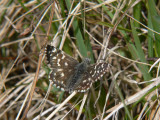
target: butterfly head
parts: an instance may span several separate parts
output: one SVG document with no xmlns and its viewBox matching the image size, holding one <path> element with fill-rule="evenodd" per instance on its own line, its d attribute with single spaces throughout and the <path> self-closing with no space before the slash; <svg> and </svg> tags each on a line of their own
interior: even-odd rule
<svg viewBox="0 0 160 120">
<path fill-rule="evenodd" d="M 89 66 L 90 65 L 91 59 L 88 58 L 84 58 L 83 63 L 87 66 Z"/>
</svg>

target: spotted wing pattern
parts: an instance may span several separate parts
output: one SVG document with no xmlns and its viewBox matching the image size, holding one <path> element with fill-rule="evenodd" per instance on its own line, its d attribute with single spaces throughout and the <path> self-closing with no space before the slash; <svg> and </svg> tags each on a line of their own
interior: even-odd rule
<svg viewBox="0 0 160 120">
<path fill-rule="evenodd" d="M 88 67 L 88 69 L 85 73 L 83 77 L 82 81 L 76 89 L 78 92 L 85 92 L 90 89 L 90 88 L 92 85 L 92 83 L 103 77 L 103 75 L 107 72 L 108 68 L 108 64 L 104 62 L 100 62 L 102 63 L 97 63 L 92 65 Z"/>
<path fill-rule="evenodd" d="M 47 57 L 48 64 L 51 70 L 50 74 L 49 75 L 49 79 L 53 81 L 54 85 L 58 88 L 61 88 L 61 90 L 65 90 L 66 87 L 68 82 L 71 82 L 68 80 L 71 80 L 73 75 L 75 72 L 77 68 L 76 66 L 80 63 L 79 62 L 73 58 L 62 51 L 58 49 L 53 46 L 49 45 L 47 45 L 45 52 L 45 53 Z M 99 63 L 91 65 L 88 66 L 87 69 L 82 76 L 81 81 L 78 85 L 74 90 L 80 92 L 85 92 L 91 87 L 92 83 L 96 81 L 102 77 L 106 72 L 108 68 L 108 64 L 104 62 L 100 63 Z"/>
<path fill-rule="evenodd" d="M 47 58 L 48 66 L 50 67 L 51 71 L 49 75 L 49 79 L 53 81 L 54 85 L 58 88 L 61 88 L 63 91 L 66 86 L 66 83 L 68 79 L 72 76 L 74 71 L 75 71 L 75 67 L 79 62 L 73 58 L 57 48 L 53 47 L 55 46 L 47 45 L 45 52 Z"/>
</svg>

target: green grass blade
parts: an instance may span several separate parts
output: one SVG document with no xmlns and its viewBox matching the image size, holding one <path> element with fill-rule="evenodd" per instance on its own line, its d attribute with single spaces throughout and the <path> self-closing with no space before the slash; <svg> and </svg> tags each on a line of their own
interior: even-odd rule
<svg viewBox="0 0 160 120">
<path fill-rule="evenodd" d="M 152 31 L 148 30 L 148 55 L 149 57 L 153 57 L 153 40 L 154 36 L 153 35 L 154 33 Z M 151 18 L 149 11 L 148 14 L 149 12 L 148 17 L 148 27 L 152 29 L 153 29 Z"/>
<path fill-rule="evenodd" d="M 148 0 L 149 14 L 150 12 L 152 24 L 154 30 L 160 33 L 160 22 L 157 18 L 159 17 L 157 12 L 156 7 L 154 0 Z M 156 47 L 156 51 L 158 54 L 159 57 L 160 55 L 160 46 L 159 48 L 160 44 L 160 35 L 155 33 L 155 41 L 156 45 L 155 43 Z"/>
<path fill-rule="evenodd" d="M 140 20 L 141 18 L 141 1 L 139 4 L 135 5 L 133 11 L 134 11 L 133 14 L 134 18 L 139 21 L 142 21 Z M 137 22 L 135 22 L 134 25 L 139 28 L 140 26 L 141 25 Z"/>
<path fill-rule="evenodd" d="M 81 32 L 80 27 L 78 23 L 78 20 L 75 18 L 72 24 L 73 28 L 73 31 L 76 38 L 76 40 L 79 50 L 83 57 L 87 57 L 87 50 L 85 46 L 83 37 Z M 66 4 L 69 11 L 70 10 L 71 4 L 69 0 L 66 0 Z"/>
<path fill-rule="evenodd" d="M 134 39 L 135 43 L 135 47 L 137 52 L 136 51 L 137 55 L 133 58 L 136 59 L 138 58 L 141 62 L 145 62 L 146 63 L 145 55 L 142 49 L 142 47 L 140 41 L 140 40 L 134 26 L 133 22 L 131 20 L 131 25 Z M 143 73 L 144 80 L 150 80 L 151 78 L 150 74 L 148 72 L 149 68 L 147 66 L 139 64 L 139 66 L 138 64 L 140 71 L 141 69 L 142 75 Z M 131 52 L 132 54 L 134 53 L 132 52 Z"/>
</svg>

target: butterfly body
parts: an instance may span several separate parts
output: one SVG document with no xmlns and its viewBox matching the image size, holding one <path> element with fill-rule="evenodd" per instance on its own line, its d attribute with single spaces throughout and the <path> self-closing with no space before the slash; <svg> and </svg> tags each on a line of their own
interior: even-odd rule
<svg viewBox="0 0 160 120">
<path fill-rule="evenodd" d="M 58 49 L 53 46 L 49 45 L 47 45 L 46 50 L 45 50 L 49 67 L 50 67 L 51 71 L 49 75 L 49 79 L 53 81 L 54 85 L 58 87 L 56 88 L 61 88 L 61 90 L 69 91 L 70 92 L 75 91 L 82 92 L 86 92 L 91 86 L 94 81 L 98 81 L 96 80 L 99 79 L 104 75 L 108 68 L 108 64 L 104 62 L 90 65 L 90 60 L 87 58 L 86 58 L 80 63 L 76 60 L 62 51 Z"/>
<path fill-rule="evenodd" d="M 65 90 L 71 92 L 72 91 L 82 82 L 84 74 L 87 74 L 87 70 L 90 63 L 90 60 L 87 58 L 84 59 L 84 60 L 75 67 L 75 70 L 73 74 L 69 79 L 67 83 L 66 88 Z"/>
</svg>

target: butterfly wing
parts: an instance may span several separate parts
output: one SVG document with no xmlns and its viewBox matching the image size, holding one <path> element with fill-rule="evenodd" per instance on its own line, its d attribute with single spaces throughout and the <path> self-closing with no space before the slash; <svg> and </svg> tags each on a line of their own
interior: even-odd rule
<svg viewBox="0 0 160 120">
<path fill-rule="evenodd" d="M 73 74 L 75 70 L 75 67 L 79 62 L 73 58 L 57 48 L 53 47 L 55 46 L 47 45 L 45 52 L 47 57 L 48 64 L 51 69 L 50 76 L 49 74 L 49 79 L 53 81 L 55 86 L 58 86 L 56 87 L 63 89 L 61 90 L 65 89 L 66 85 L 65 87 L 67 81 Z"/>
<path fill-rule="evenodd" d="M 108 68 L 108 64 L 104 62 L 102 62 L 100 63 L 94 64 L 88 67 L 87 72 L 85 72 L 80 84 L 79 85 L 75 90 L 77 90 L 79 92 L 86 92 L 92 85 L 92 83 L 96 81 L 102 77 L 103 77 L 103 75 L 107 72 Z"/>
</svg>

